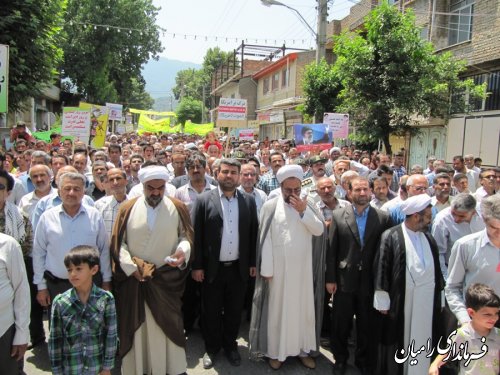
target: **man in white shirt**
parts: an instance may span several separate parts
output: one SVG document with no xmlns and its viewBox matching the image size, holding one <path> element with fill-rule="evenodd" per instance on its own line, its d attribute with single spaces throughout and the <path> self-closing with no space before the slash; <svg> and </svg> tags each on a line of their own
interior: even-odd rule
<svg viewBox="0 0 500 375">
<path fill-rule="evenodd" d="M 491 287 L 497 295 L 500 294 L 500 279 L 499 275 L 500 259 L 500 195 L 497 194 L 483 199 L 481 206 L 481 214 L 486 226 L 485 230 L 466 236 L 456 241 L 451 251 L 449 263 L 447 283 L 445 289 L 446 298 L 450 308 L 457 318 L 460 324 L 467 323 L 470 319 L 464 303 L 464 292 L 471 285 L 475 283 L 482 283 Z"/>
<path fill-rule="evenodd" d="M 23 196 L 18 205 L 22 212 L 24 217 L 31 218 L 31 215 L 38 201 L 45 196 L 58 191 L 51 186 L 51 169 L 46 165 L 41 164 L 30 167 L 29 174 L 32 183 L 34 184 L 35 190 Z"/>
<path fill-rule="evenodd" d="M 20 246 L 12 237 L 0 232 L 0 356 L 1 370 L 2 374 L 15 374 L 20 373 L 18 361 L 22 360 L 26 351 L 29 338 L 30 294 L 23 257 Z"/>
</svg>

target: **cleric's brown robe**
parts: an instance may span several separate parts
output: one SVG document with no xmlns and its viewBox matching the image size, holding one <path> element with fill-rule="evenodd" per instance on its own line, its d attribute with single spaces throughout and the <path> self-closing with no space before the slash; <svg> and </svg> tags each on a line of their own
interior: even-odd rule
<svg viewBox="0 0 500 375">
<path fill-rule="evenodd" d="M 126 276 L 120 265 L 120 249 L 126 229 L 129 216 L 132 209 L 138 198 L 134 198 L 122 204 L 118 213 L 112 232 L 110 250 L 112 260 L 113 278 L 113 290 L 115 298 L 118 322 L 118 334 L 120 341 L 119 355 L 122 359 L 132 347 L 135 333 L 145 320 L 145 303 L 147 303 L 157 324 L 161 327 L 166 336 L 175 344 L 181 347 L 185 347 L 185 339 L 181 308 L 181 298 L 184 292 L 185 280 L 189 273 L 189 267 L 183 270 L 176 267 L 171 267 L 167 265 L 154 269 L 152 277 L 145 282 L 140 282 L 133 276 Z M 182 202 L 174 198 L 169 197 L 176 207 L 188 241 L 192 244 L 193 231 L 188 211 Z M 129 306 L 134 306 L 133 310 Z"/>
</svg>

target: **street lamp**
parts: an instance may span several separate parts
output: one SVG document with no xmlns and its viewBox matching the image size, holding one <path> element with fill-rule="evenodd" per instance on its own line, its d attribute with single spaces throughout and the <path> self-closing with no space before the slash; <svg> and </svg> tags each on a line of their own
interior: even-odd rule
<svg viewBox="0 0 500 375">
<path fill-rule="evenodd" d="M 316 62 L 319 63 L 321 59 L 325 56 L 326 32 L 327 1 L 328 0 L 319 0 L 318 13 L 318 33 L 311 27 L 298 10 L 288 5 L 278 1 L 274 0 L 261 0 L 261 3 L 266 6 L 269 7 L 273 5 L 282 6 L 287 8 L 295 13 L 302 23 L 303 23 L 316 39 Z"/>
</svg>

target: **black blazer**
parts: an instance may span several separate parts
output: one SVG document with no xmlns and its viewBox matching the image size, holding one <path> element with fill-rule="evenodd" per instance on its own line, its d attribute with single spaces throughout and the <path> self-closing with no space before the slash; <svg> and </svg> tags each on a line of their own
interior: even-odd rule
<svg viewBox="0 0 500 375">
<path fill-rule="evenodd" d="M 365 294 L 373 294 L 373 262 L 381 234 L 392 226 L 392 222 L 388 214 L 373 207 L 369 208 L 364 237 L 364 246 L 361 246 L 360 237 L 354 214 L 354 207 L 350 206 L 338 210 L 334 210 L 329 235 L 329 243 L 327 254 L 326 283 L 337 283 L 338 290 L 345 292 L 361 292 Z"/>
<path fill-rule="evenodd" d="M 206 279 L 211 283 L 215 279 L 218 270 L 223 228 L 222 206 L 218 188 L 203 193 L 199 195 L 194 203 L 192 211 L 192 219 L 194 230 L 194 250 L 195 258 L 192 264 L 192 270 L 204 270 Z M 258 226 L 258 222 L 256 206 L 254 197 L 236 190 L 238 202 L 239 218 L 238 222 L 239 234 L 239 265 L 241 276 L 244 281 L 248 279 L 250 267 L 255 267 L 256 261 L 256 249 Z"/>
</svg>

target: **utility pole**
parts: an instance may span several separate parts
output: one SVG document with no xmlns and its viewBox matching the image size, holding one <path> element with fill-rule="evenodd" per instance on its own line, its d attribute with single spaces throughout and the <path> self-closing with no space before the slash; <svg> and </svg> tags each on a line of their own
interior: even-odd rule
<svg viewBox="0 0 500 375">
<path fill-rule="evenodd" d="M 317 18 L 317 36 L 316 57 L 316 62 L 319 63 L 325 56 L 327 20 L 328 12 L 327 0 L 318 0 L 318 5 L 317 9 L 318 13 Z"/>
</svg>

